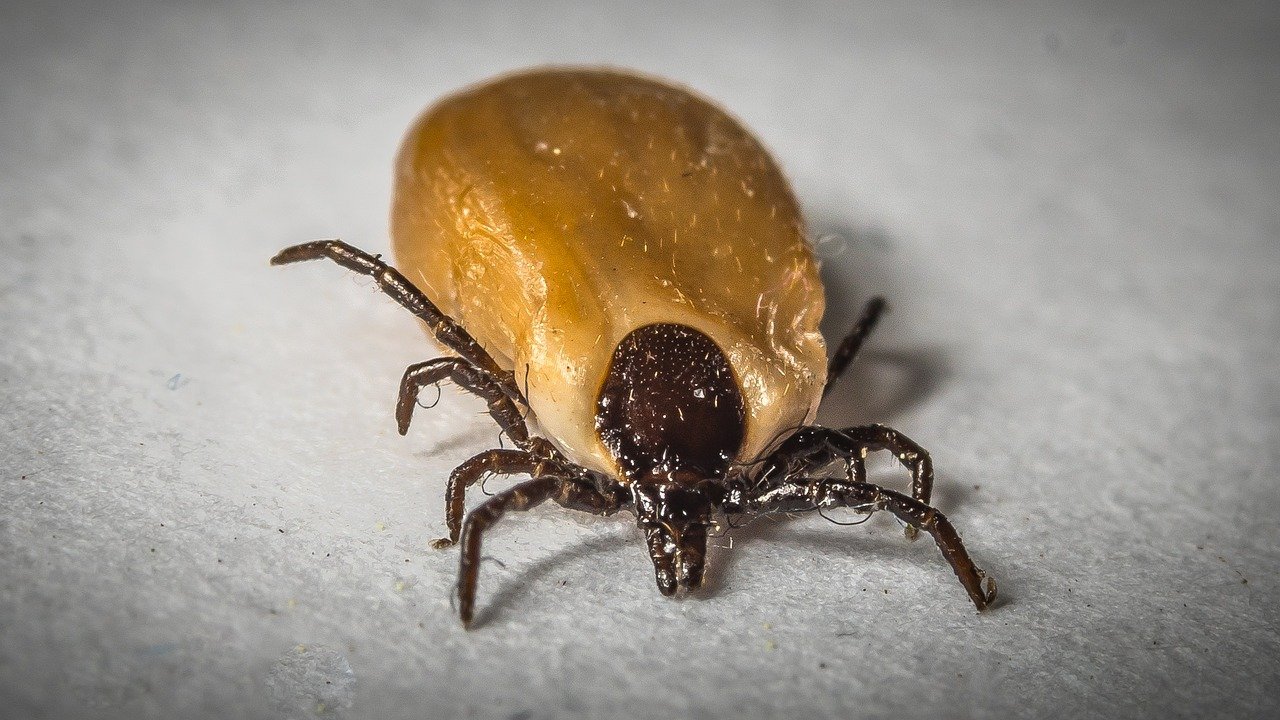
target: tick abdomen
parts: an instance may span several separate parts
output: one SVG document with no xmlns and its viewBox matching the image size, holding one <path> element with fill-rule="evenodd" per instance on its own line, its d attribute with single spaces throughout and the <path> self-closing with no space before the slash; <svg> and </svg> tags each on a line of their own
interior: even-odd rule
<svg viewBox="0 0 1280 720">
<path fill-rule="evenodd" d="M 594 431 L 597 396 L 619 343 L 639 327 L 665 323 L 684 325 L 714 340 L 740 382 L 748 429 L 736 451 L 739 459 L 760 454 L 779 431 L 805 423 L 815 410 L 825 378 L 825 348 L 818 330 L 823 308 L 822 291 L 796 202 L 785 179 L 761 145 L 735 119 L 691 92 L 643 77 L 604 70 L 551 69 L 510 76 L 448 97 L 428 110 L 409 132 L 398 160 L 392 225 L 398 267 L 517 377 L 541 428 L 576 462 L 615 475 L 621 471 Z"/>
</svg>

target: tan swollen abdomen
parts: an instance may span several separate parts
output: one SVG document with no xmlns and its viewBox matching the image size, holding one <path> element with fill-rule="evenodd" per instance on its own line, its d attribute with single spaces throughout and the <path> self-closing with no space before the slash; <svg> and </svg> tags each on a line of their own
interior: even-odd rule
<svg viewBox="0 0 1280 720">
<path fill-rule="evenodd" d="M 721 346 L 733 367 L 746 405 L 747 433 L 740 459 L 758 455 L 780 432 L 812 419 L 825 379 L 825 349 L 817 327 L 823 312 L 822 288 L 805 237 L 800 212 L 784 178 L 762 147 L 734 119 L 690 92 L 635 75 L 599 70 L 548 69 L 505 77 L 446 98 L 428 110 L 408 133 L 397 161 L 392 218 L 393 247 L 399 269 L 468 330 L 525 389 L 539 425 L 575 461 L 603 472 L 617 472 L 594 430 L 595 400 L 615 347 L 631 330 L 653 323 L 679 323 L 698 329 Z"/>
</svg>

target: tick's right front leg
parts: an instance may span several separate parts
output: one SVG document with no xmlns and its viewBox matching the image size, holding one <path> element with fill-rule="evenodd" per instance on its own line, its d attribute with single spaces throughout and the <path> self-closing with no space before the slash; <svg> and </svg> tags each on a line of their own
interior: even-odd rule
<svg viewBox="0 0 1280 720">
<path fill-rule="evenodd" d="M 622 505 L 622 493 L 603 493 L 585 482 L 553 475 L 534 478 L 495 495 L 467 516 L 461 535 L 460 569 L 457 590 L 459 616 L 464 626 L 469 628 L 473 618 L 480 561 L 482 534 L 507 512 L 513 510 L 528 510 L 550 499 L 568 508 L 607 515 L 617 511 Z"/>
<path fill-rule="evenodd" d="M 515 475 L 526 474 L 536 477 L 542 475 L 550 469 L 552 462 L 544 458 L 540 458 L 524 450 L 491 449 L 475 455 L 455 468 L 448 481 L 446 491 L 446 522 L 450 536 L 433 541 L 433 547 L 440 549 L 458 542 L 465 508 L 465 496 L 467 488 L 474 484 L 487 474 Z"/>
</svg>

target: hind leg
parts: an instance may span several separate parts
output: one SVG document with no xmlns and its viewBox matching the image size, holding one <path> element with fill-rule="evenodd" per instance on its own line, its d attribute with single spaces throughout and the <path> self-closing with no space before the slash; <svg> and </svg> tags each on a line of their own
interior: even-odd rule
<svg viewBox="0 0 1280 720">
<path fill-rule="evenodd" d="M 399 272 L 377 257 L 338 240 L 326 240 L 306 243 L 285 248 L 271 259 L 271 265 L 282 265 L 318 259 L 327 258 L 352 271 L 374 278 L 382 291 L 423 321 L 437 341 L 480 368 L 490 373 L 502 383 L 509 396 L 522 398 L 511 373 L 503 371 L 477 341 L 455 321 L 443 313 L 426 295 Z"/>
<path fill-rule="evenodd" d="M 845 371 L 875 327 L 886 306 L 885 298 L 877 296 L 868 301 L 854 327 L 838 346 L 828 365 L 827 383 L 824 389 L 824 396 L 831 391 L 836 381 Z"/>
</svg>

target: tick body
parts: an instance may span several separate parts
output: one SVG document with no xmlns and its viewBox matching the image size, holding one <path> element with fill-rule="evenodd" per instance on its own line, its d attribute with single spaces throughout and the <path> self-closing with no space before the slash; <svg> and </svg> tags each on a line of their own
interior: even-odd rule
<svg viewBox="0 0 1280 720">
<path fill-rule="evenodd" d="M 462 540 L 458 609 L 465 625 L 472 619 L 482 533 L 507 511 L 527 509 L 547 500 L 600 515 L 631 510 L 647 539 L 659 589 L 665 595 L 701 586 L 708 527 L 723 516 L 843 506 L 866 512 L 889 510 L 907 525 L 930 533 L 979 610 L 994 600 L 995 584 L 973 565 L 951 524 L 929 505 L 933 467 L 923 448 L 883 425 L 834 430 L 810 425 L 823 394 L 852 358 L 884 307 L 876 298 L 829 362 L 819 329 L 824 294 L 796 200 L 778 167 L 756 139 L 726 113 L 687 90 L 633 74 L 606 70 L 542 69 L 504 77 L 440 100 L 409 131 L 397 161 L 392 217 L 392 242 L 399 271 L 337 240 L 290 247 L 272 259 L 275 264 L 325 257 L 377 279 L 382 289 L 423 320 L 429 332 L 454 355 L 410 366 L 402 380 L 396 416 L 403 435 L 422 387 L 448 379 L 481 396 L 517 449 L 486 451 L 461 464 L 450 477 L 446 494 L 447 545 Z M 910 495 L 866 483 L 863 461 L 868 451 L 890 450 L 912 473 Z M 533 478 L 487 500 L 462 522 L 465 490 L 487 473 L 528 474 Z"/>
</svg>

